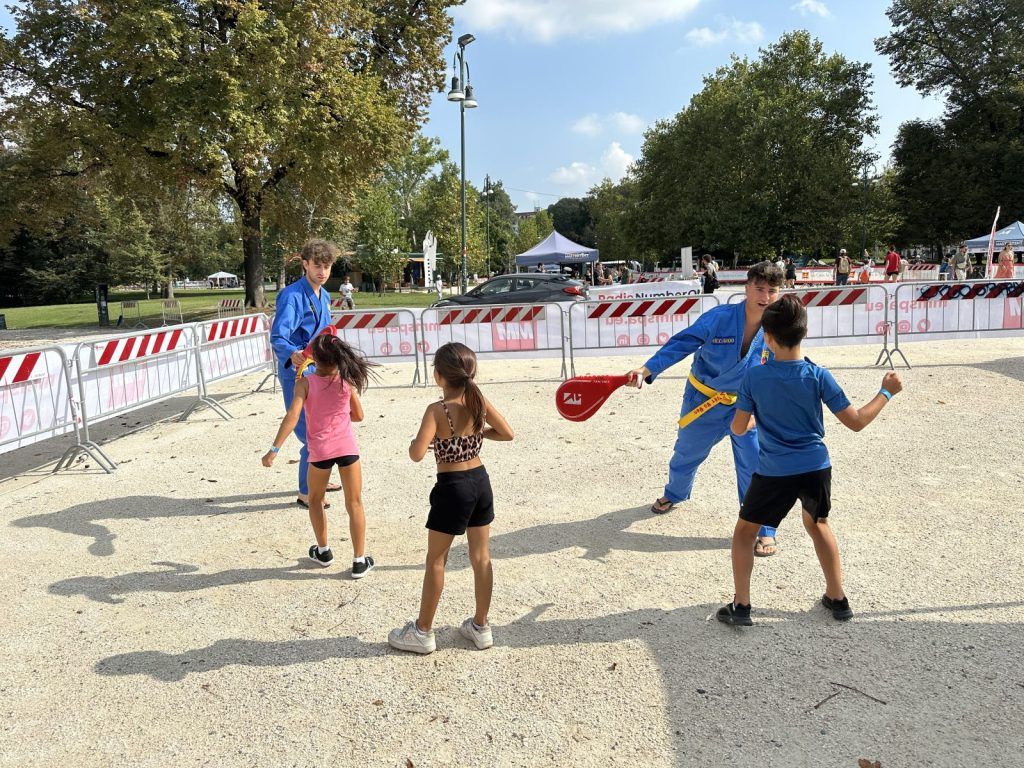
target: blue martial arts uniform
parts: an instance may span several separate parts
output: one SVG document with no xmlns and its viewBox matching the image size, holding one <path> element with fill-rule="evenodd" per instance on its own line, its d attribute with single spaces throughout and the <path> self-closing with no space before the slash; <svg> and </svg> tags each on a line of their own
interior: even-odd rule
<svg viewBox="0 0 1024 768">
<path fill-rule="evenodd" d="M 766 349 L 761 329 L 757 331 L 745 356 L 741 358 L 746 306 L 745 302 L 715 307 L 704 313 L 688 328 L 673 336 L 644 366 L 652 372 L 645 381 L 652 383 L 662 372 L 692 354 L 691 374 L 707 387 L 720 392 L 737 393 L 749 366 L 761 364 Z M 738 498 L 741 504 L 751 478 L 758 466 L 758 443 L 756 427 L 742 436 L 732 435 L 730 429 L 736 408 L 721 402 L 679 431 L 669 466 L 669 480 L 663 495 L 673 503 L 690 499 L 696 471 L 715 445 L 728 434 L 731 438 L 737 479 Z M 680 415 L 686 414 L 708 399 L 687 381 Z M 775 528 L 762 527 L 759 536 L 775 536 Z"/>
<path fill-rule="evenodd" d="M 289 363 L 292 352 L 304 350 L 312 338 L 330 323 L 330 296 L 322 287 L 318 297 L 304 275 L 301 279 L 283 289 L 277 296 L 275 314 L 271 330 L 271 344 L 277 359 L 277 370 L 286 408 L 290 406 L 295 386 L 295 368 Z M 306 444 L 306 423 L 303 411 L 293 432 L 301 444 L 299 466 L 299 494 L 308 494 L 308 450 Z M 314 370 L 311 366 L 307 371 L 307 375 Z"/>
</svg>

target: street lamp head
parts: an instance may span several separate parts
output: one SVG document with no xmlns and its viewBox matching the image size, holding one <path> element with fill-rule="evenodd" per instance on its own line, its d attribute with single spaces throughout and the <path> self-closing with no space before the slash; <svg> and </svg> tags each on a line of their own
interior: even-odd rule
<svg viewBox="0 0 1024 768">
<path fill-rule="evenodd" d="M 467 33 L 460 36 L 457 42 L 460 47 L 464 47 L 470 44 L 475 41 L 475 37 L 472 33 Z"/>
<path fill-rule="evenodd" d="M 447 95 L 447 100 L 453 102 L 459 102 L 465 100 L 465 95 L 462 90 L 460 81 L 458 76 L 453 76 L 451 88 Z"/>
<path fill-rule="evenodd" d="M 465 91 L 464 105 L 466 109 L 476 108 L 478 104 L 474 97 L 472 85 L 467 85 Z"/>
</svg>

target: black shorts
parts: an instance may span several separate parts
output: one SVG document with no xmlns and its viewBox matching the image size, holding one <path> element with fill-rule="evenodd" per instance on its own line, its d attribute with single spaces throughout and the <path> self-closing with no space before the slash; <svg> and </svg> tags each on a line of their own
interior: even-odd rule
<svg viewBox="0 0 1024 768">
<path fill-rule="evenodd" d="M 427 529 L 451 535 L 463 535 L 468 527 L 488 526 L 494 519 L 493 495 L 488 475 L 484 467 L 480 466 L 469 470 L 443 473 L 438 473 L 436 483 L 430 494 L 430 510 L 426 525 Z"/>
<path fill-rule="evenodd" d="M 346 455 L 320 461 L 313 461 L 309 463 L 318 469 L 329 470 L 335 465 L 341 468 L 347 467 L 359 461 L 359 455 Z"/>
<path fill-rule="evenodd" d="M 816 471 L 788 476 L 764 476 L 754 472 L 741 506 L 739 518 L 752 523 L 777 528 L 799 498 L 803 508 L 816 520 L 828 517 L 831 506 L 831 467 Z"/>
<path fill-rule="evenodd" d="M 886 271 L 885 275 L 889 277 L 896 276 L 900 273 L 897 271 Z"/>
</svg>

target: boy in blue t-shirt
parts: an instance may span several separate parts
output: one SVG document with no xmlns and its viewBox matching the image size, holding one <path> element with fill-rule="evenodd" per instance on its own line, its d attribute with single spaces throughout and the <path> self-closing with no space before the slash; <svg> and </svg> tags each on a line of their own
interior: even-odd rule
<svg viewBox="0 0 1024 768">
<path fill-rule="evenodd" d="M 800 345 L 807 333 L 807 313 L 798 297 L 787 294 L 765 309 L 762 322 L 766 344 L 774 354 L 774 359 L 749 369 L 740 388 L 731 432 L 742 436 L 756 420 L 759 433 L 759 462 L 743 500 L 732 542 L 731 554 L 735 589 L 734 601 L 718 610 L 718 620 L 729 624 L 751 626 L 750 585 L 756 537 L 762 525 L 777 527 L 799 498 L 802 506 L 804 526 L 811 538 L 827 582 L 822 604 L 839 620 L 848 620 L 853 614 L 842 586 L 839 550 L 827 520 L 831 505 L 831 463 L 825 446 L 822 402 L 847 427 L 858 432 L 872 422 L 892 396 L 903 389 L 898 374 L 886 373 L 880 392 L 861 409 L 854 408 L 829 371 L 802 357 Z"/>
</svg>

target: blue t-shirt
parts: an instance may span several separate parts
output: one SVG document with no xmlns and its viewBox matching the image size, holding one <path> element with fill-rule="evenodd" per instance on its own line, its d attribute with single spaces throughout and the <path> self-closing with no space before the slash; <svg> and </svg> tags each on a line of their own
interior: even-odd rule
<svg viewBox="0 0 1024 768">
<path fill-rule="evenodd" d="M 835 414 L 850 406 L 850 402 L 829 371 L 805 360 L 788 361 L 770 360 L 766 364 L 749 368 L 738 393 L 737 409 L 753 413 L 757 423 L 759 439 L 759 454 L 758 473 L 767 476 L 788 476 L 830 468 L 829 454 L 823 441 L 824 431 L 822 402 Z"/>
</svg>

